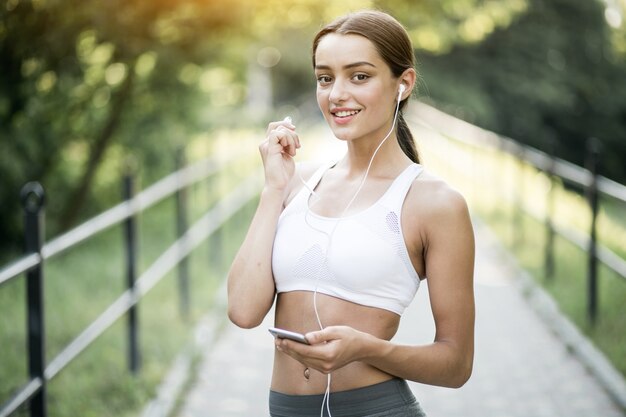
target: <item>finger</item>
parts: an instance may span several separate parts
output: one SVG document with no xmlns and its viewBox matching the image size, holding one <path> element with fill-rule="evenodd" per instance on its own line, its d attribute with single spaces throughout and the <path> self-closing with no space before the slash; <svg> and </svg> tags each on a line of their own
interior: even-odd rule
<svg viewBox="0 0 626 417">
<path fill-rule="evenodd" d="M 275 130 L 277 131 L 284 132 L 288 132 L 294 139 L 294 145 L 296 149 L 300 148 L 301 146 L 300 140 L 298 135 L 295 133 L 295 129 L 296 128 L 292 129 L 287 126 L 281 125 L 278 125 Z"/>
<path fill-rule="evenodd" d="M 295 126 L 292 121 L 291 117 L 287 116 L 281 121 L 282 125 L 287 127 L 291 129 L 291 130 L 295 130 L 296 127 Z"/>
<path fill-rule="evenodd" d="M 283 147 L 288 146 L 290 142 L 289 135 L 286 131 L 282 131 L 277 129 L 270 132 L 270 133 L 267 137 L 268 145 L 273 146 L 277 145 L 281 148 L 281 152 Z"/>
<path fill-rule="evenodd" d="M 276 348 L 281 352 L 291 357 L 306 366 L 325 374 L 337 369 L 337 365 L 334 363 L 333 354 L 329 349 L 329 345 L 325 344 L 319 345 L 308 345 L 284 339 L 276 341 Z"/>
<path fill-rule="evenodd" d="M 278 139 L 278 143 L 283 147 L 283 152 L 287 153 L 292 156 L 295 156 L 296 152 L 298 139 L 297 135 L 293 132 L 282 126 L 275 130 L 271 133 L 270 137 L 274 136 Z"/>
<path fill-rule="evenodd" d="M 305 336 L 311 345 L 329 342 L 338 338 L 338 336 L 331 326 L 322 330 L 307 333 Z"/>
<path fill-rule="evenodd" d="M 297 345 L 295 349 L 291 344 L 299 345 L 301 343 L 293 342 L 284 339 L 276 338 L 275 342 L 275 346 L 278 351 L 287 355 L 300 362 L 309 366 L 306 362 L 307 362 L 305 358 L 307 356 L 300 354 L 297 350 Z"/>
<path fill-rule="evenodd" d="M 297 128 L 290 121 L 282 120 L 284 121 L 270 122 L 268 125 L 266 132 L 266 137 L 272 131 L 277 129 L 282 126 L 292 131 L 293 131 Z"/>
<path fill-rule="evenodd" d="M 294 138 L 290 136 L 282 137 L 280 142 L 284 152 L 292 156 L 292 157 L 296 155 L 296 151 L 297 147 L 295 142 L 296 142 Z"/>
<path fill-rule="evenodd" d="M 286 339 L 277 339 L 275 344 L 278 350 L 288 354 L 293 357 L 300 361 L 308 359 L 316 358 L 318 356 L 312 346 L 298 342 Z"/>
</svg>

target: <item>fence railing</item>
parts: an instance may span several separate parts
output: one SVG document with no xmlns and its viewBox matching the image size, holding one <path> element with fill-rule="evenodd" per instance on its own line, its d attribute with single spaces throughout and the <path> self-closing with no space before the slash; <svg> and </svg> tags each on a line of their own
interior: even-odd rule
<svg viewBox="0 0 626 417">
<path fill-rule="evenodd" d="M 615 182 L 598 174 L 599 154 L 599 142 L 593 138 L 589 139 L 587 149 L 587 166 L 584 168 L 554 157 L 546 153 L 470 124 L 422 103 L 414 103 L 413 110 L 407 119 L 454 142 L 460 143 L 478 153 L 498 151 L 508 155 L 517 162 L 518 177 L 512 189 L 514 210 L 512 226 L 515 239 L 519 239 L 525 233 L 517 220 L 522 212 L 545 224 L 546 234 L 544 269 L 546 278 L 550 279 L 554 271 L 554 234 L 559 235 L 579 248 L 587 254 L 587 315 L 591 324 L 595 323 L 598 307 L 598 260 L 626 282 L 626 260 L 598 241 L 597 222 L 599 210 L 599 197 L 607 197 L 626 207 L 626 186 Z M 590 214 L 588 233 L 558 225 L 551 208 L 554 202 L 554 182 L 559 179 L 564 183 L 583 190 L 587 200 Z M 545 197 L 547 210 L 543 213 L 539 213 L 529 208 L 524 202 L 524 165 L 530 166 L 546 175 L 550 180 L 549 190 Z M 490 173 L 494 177 L 500 176 L 504 173 Z"/>
<path fill-rule="evenodd" d="M 168 272 L 178 266 L 181 312 L 185 315 L 188 310 L 189 294 L 186 259 L 191 252 L 217 230 L 232 216 L 257 195 L 259 175 L 251 175 L 220 200 L 191 226 L 187 226 L 187 188 L 219 172 L 223 167 L 232 162 L 232 159 L 206 159 L 178 170 L 134 196 L 134 179 L 130 176 L 124 177 L 125 201 L 93 218 L 70 231 L 48 242 L 44 243 L 44 189 L 37 183 L 28 183 L 23 187 L 21 195 L 25 216 L 26 255 L 0 271 L 0 291 L 2 285 L 26 275 L 27 287 L 28 380 L 10 399 L 0 406 L 0 417 L 7 417 L 26 404 L 30 404 L 30 416 L 47 417 L 46 383 L 52 379 L 120 318 L 128 314 L 128 365 L 131 372 L 137 372 L 140 367 L 140 349 L 137 338 L 138 319 L 136 313 L 136 305 Z M 43 281 L 46 261 L 109 228 L 123 222 L 126 251 L 126 273 L 127 289 L 53 359 L 46 365 L 45 356 L 45 325 Z M 139 213 L 171 195 L 176 195 L 176 220 L 178 237 L 141 275 L 137 276 L 137 253 L 136 218 Z"/>
</svg>

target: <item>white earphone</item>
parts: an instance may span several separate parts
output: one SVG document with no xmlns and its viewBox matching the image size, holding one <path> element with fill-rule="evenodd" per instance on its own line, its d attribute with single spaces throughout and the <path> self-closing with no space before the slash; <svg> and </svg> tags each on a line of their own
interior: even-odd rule
<svg viewBox="0 0 626 417">
<path fill-rule="evenodd" d="M 398 100 L 402 99 L 401 98 L 402 93 L 406 90 L 406 88 L 404 84 L 400 84 L 398 94 Z"/>
</svg>

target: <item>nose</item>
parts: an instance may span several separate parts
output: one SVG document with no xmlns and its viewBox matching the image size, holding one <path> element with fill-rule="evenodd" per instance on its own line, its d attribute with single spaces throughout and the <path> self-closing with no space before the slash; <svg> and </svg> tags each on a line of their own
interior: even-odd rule
<svg viewBox="0 0 626 417">
<path fill-rule="evenodd" d="M 337 79 L 333 84 L 330 91 L 329 96 L 329 101 L 333 103 L 339 103 L 347 100 L 348 94 L 349 96 L 349 91 L 344 81 Z"/>
</svg>

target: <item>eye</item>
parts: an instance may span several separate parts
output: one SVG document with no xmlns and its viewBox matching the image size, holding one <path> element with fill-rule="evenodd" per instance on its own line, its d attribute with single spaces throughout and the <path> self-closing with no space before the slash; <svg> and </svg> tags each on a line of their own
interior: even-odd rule
<svg viewBox="0 0 626 417">
<path fill-rule="evenodd" d="M 366 74 L 362 73 L 358 73 L 353 76 L 353 79 L 356 81 L 366 81 L 370 76 Z"/>
<path fill-rule="evenodd" d="M 317 80 L 318 84 L 322 85 L 322 86 L 330 84 L 332 82 L 332 78 L 330 76 L 326 75 L 321 75 L 317 77 Z"/>
</svg>

